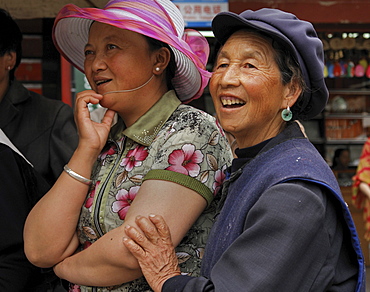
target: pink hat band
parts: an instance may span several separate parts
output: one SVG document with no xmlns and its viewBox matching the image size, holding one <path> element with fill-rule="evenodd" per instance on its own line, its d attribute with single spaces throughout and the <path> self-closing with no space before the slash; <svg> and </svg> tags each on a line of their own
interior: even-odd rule
<svg viewBox="0 0 370 292">
<path fill-rule="evenodd" d="M 92 22 L 96 21 L 114 26 L 123 29 L 127 29 L 158 40 L 168 44 L 174 53 L 177 67 L 174 77 L 171 81 L 180 100 L 185 103 L 200 97 L 209 80 L 211 73 L 206 70 L 206 66 L 209 54 L 209 46 L 207 40 L 198 32 L 194 30 L 184 30 L 184 21 L 180 12 L 170 0 L 110 0 L 103 9 L 91 8 L 80 8 L 72 4 L 65 5 L 56 17 L 53 30 L 53 37 L 55 45 L 62 55 L 77 68 L 84 73 L 84 48 L 88 40 L 88 34 Z"/>
</svg>

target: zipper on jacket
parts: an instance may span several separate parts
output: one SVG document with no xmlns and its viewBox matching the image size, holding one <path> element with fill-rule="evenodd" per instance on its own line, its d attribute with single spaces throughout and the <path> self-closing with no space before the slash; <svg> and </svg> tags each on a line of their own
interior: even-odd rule
<svg viewBox="0 0 370 292">
<path fill-rule="evenodd" d="M 94 215 L 93 222 L 95 226 L 95 228 L 99 237 L 103 237 L 104 233 L 101 227 L 99 217 L 102 199 L 102 198 L 110 180 L 120 161 L 125 149 L 127 137 L 124 138 L 123 146 L 124 147 L 120 148 L 117 142 L 113 141 L 116 146 L 118 150 L 117 154 L 117 158 L 107 177 L 100 189 L 99 193 L 97 195 L 95 208 L 94 206 Z M 92 287 L 92 292 L 96 292 L 98 291 L 98 287 Z"/>
<path fill-rule="evenodd" d="M 102 224 L 99 219 L 100 210 L 102 201 L 102 198 L 110 180 L 116 169 L 121 160 L 122 155 L 124 152 L 125 147 L 126 143 L 126 136 L 122 148 L 120 148 L 118 144 L 114 141 L 114 142 L 118 149 L 117 158 L 114 164 L 100 189 L 96 199 L 96 204 L 94 208 L 94 219 L 93 217 L 95 227 L 97 232 L 99 236 L 100 237 L 104 235 L 104 233 L 102 229 L 100 224 Z"/>
</svg>

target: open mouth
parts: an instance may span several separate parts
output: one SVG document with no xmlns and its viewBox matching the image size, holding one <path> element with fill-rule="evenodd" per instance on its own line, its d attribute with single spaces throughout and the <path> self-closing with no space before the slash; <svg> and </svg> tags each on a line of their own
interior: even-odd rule
<svg viewBox="0 0 370 292">
<path fill-rule="evenodd" d="M 113 79 L 109 79 L 105 80 L 102 80 L 96 81 L 96 85 L 99 86 L 103 84 L 111 81 Z"/>
<path fill-rule="evenodd" d="M 240 107 L 246 104 L 245 102 L 239 99 L 232 97 L 229 97 L 225 98 L 221 98 L 221 102 L 223 106 L 223 107 L 228 108 L 235 108 Z"/>
</svg>

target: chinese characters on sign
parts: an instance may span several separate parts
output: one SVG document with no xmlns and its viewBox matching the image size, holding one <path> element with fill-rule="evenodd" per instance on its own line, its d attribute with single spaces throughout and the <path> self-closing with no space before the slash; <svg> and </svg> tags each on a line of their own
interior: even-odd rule
<svg viewBox="0 0 370 292">
<path fill-rule="evenodd" d="M 224 11 L 228 11 L 228 0 L 210 0 L 204 1 L 206 0 L 194 2 L 190 0 L 173 0 L 173 3 L 178 7 L 182 14 L 184 18 L 186 27 L 211 27 L 211 22 L 214 16 L 220 12 Z"/>
</svg>

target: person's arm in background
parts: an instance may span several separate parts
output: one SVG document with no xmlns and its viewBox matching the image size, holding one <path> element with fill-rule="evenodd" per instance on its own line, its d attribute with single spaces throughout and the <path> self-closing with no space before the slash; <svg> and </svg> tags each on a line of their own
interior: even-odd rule
<svg viewBox="0 0 370 292">
<path fill-rule="evenodd" d="M 360 182 L 359 186 L 359 190 L 364 194 L 365 194 L 368 199 L 370 199 L 370 188 L 369 184 L 368 184 L 364 182 Z"/>
</svg>

